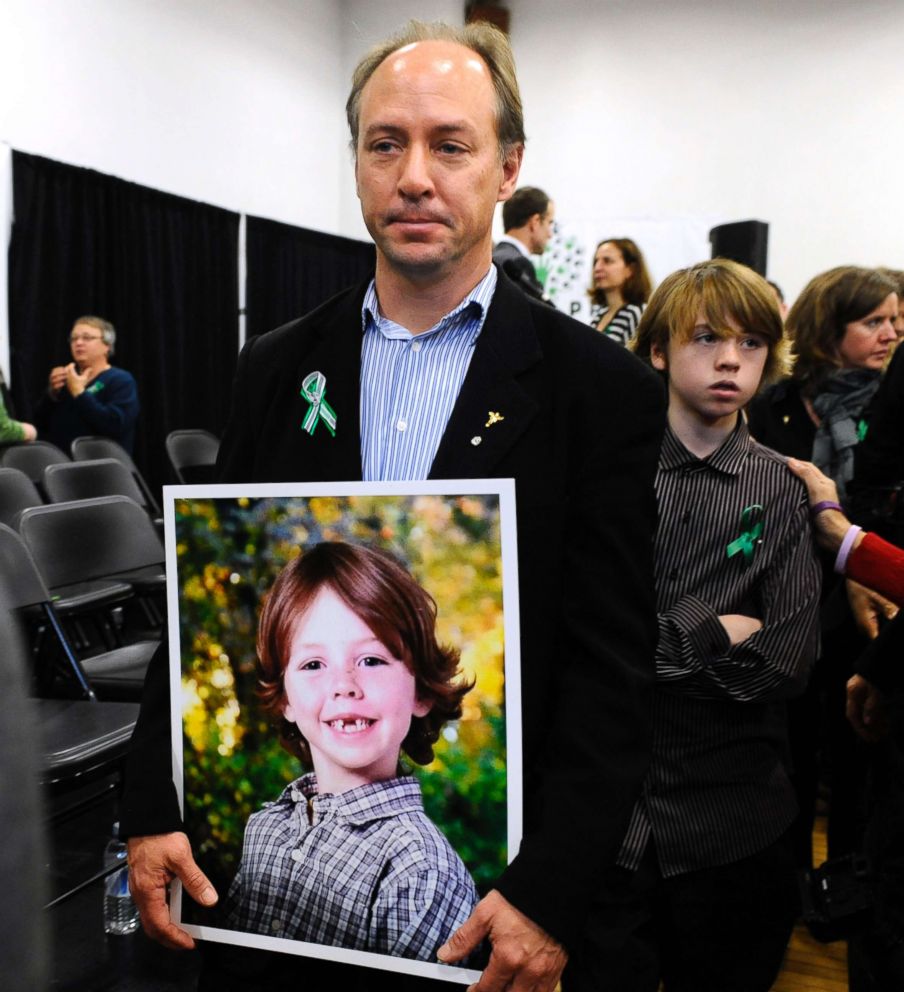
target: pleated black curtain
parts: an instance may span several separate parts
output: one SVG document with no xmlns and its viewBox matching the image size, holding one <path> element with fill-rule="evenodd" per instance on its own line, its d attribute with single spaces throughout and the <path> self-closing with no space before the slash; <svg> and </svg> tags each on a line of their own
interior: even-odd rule
<svg viewBox="0 0 904 992">
<path fill-rule="evenodd" d="M 154 190 L 89 170 L 13 151 L 14 220 L 10 250 L 9 303 L 12 394 L 18 416 L 26 421 L 45 387 L 50 367 L 71 361 L 67 339 L 75 318 L 92 313 L 112 321 L 118 333 L 113 363 L 130 371 L 137 381 L 141 406 L 134 457 L 140 468 L 155 485 L 171 480 L 163 445 L 168 431 L 197 426 L 220 434 L 225 423 L 238 345 L 238 214 Z"/>
<path fill-rule="evenodd" d="M 264 332 L 311 311 L 334 294 L 372 274 L 375 264 L 375 250 L 373 244 L 305 229 L 249 215 L 246 221 L 246 333 L 248 337 Z"/>
</svg>

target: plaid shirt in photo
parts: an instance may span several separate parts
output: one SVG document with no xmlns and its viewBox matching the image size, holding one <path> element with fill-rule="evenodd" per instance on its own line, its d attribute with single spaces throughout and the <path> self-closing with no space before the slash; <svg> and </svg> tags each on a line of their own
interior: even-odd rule
<svg viewBox="0 0 904 992">
<path fill-rule="evenodd" d="M 279 798 L 251 816 L 245 830 L 242 861 L 227 898 L 226 917 L 229 926 L 244 931 L 423 960 L 435 960 L 438 948 L 467 919 L 478 899 L 471 875 L 442 833 L 425 815 L 420 788 L 415 778 L 407 777 L 364 785 L 340 794 L 318 794 L 315 775 L 309 773 L 287 786 Z"/>
</svg>

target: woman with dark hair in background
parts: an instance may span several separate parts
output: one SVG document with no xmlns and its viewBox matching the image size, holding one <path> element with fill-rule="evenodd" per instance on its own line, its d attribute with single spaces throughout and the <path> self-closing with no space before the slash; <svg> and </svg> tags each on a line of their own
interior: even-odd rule
<svg viewBox="0 0 904 992">
<path fill-rule="evenodd" d="M 835 482 L 844 501 L 846 484 L 853 476 L 853 448 L 866 435 L 868 408 L 879 386 L 881 374 L 897 337 L 894 325 L 898 312 L 897 283 L 879 270 L 843 265 L 813 278 L 791 308 L 786 324 L 795 361 L 791 377 L 774 385 L 751 404 L 749 411 L 749 429 L 759 442 L 791 457 L 812 461 Z"/>
<path fill-rule="evenodd" d="M 612 238 L 599 242 L 594 256 L 591 287 L 588 291 L 591 301 L 591 313 L 590 322 L 595 328 L 623 345 L 627 345 L 633 338 L 643 310 L 652 290 L 651 280 L 642 254 L 635 242 L 627 238 Z"/>
<path fill-rule="evenodd" d="M 843 265 L 812 278 L 792 307 L 786 321 L 795 362 L 791 377 L 776 384 L 755 399 L 748 410 L 750 432 L 761 443 L 793 458 L 812 462 L 836 483 L 842 502 L 854 474 L 854 451 L 867 432 L 871 411 L 890 352 L 896 340 L 894 325 L 898 310 L 897 284 L 879 270 Z M 830 858 L 852 852 L 859 842 L 864 763 L 854 735 L 844 720 L 845 685 L 866 642 L 851 617 L 868 614 L 876 597 L 868 590 L 852 582 L 846 586 L 832 573 L 831 562 L 825 562 L 822 616 L 823 651 L 806 694 L 789 705 L 789 726 L 795 787 L 801 811 L 795 837 L 799 865 L 811 867 L 811 838 L 821 763 L 828 770 L 831 789 L 828 841 Z"/>
</svg>

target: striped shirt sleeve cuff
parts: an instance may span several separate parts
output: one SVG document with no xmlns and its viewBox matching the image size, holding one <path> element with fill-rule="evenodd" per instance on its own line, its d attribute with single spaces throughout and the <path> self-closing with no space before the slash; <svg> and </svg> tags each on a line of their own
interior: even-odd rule
<svg viewBox="0 0 904 992">
<path fill-rule="evenodd" d="M 727 632 L 711 606 L 695 596 L 688 595 L 677 601 L 665 614 L 665 619 L 679 631 L 686 648 L 690 648 L 690 657 L 681 659 L 695 670 L 704 667 L 712 660 L 727 654 L 730 648 L 730 642 Z"/>
</svg>

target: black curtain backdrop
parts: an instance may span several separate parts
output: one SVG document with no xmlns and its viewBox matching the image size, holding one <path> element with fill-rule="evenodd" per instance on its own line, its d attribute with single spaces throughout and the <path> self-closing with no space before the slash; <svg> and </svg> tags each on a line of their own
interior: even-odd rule
<svg viewBox="0 0 904 992">
<path fill-rule="evenodd" d="M 141 403 L 134 458 L 153 486 L 172 481 L 163 444 L 168 431 L 181 428 L 205 428 L 219 435 L 225 425 L 238 344 L 238 214 L 154 190 L 89 170 L 13 151 L 14 220 L 10 250 L 9 303 L 12 394 L 19 417 L 26 420 L 45 387 L 50 367 L 71 361 L 67 338 L 76 317 L 93 313 L 112 321 L 118 334 L 112 363 L 135 375 Z"/>
<path fill-rule="evenodd" d="M 375 265 L 375 249 L 373 244 L 305 229 L 249 215 L 246 220 L 246 337 L 264 332 L 311 311 L 333 295 L 373 273 Z"/>
</svg>

